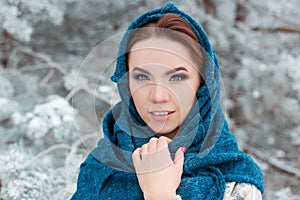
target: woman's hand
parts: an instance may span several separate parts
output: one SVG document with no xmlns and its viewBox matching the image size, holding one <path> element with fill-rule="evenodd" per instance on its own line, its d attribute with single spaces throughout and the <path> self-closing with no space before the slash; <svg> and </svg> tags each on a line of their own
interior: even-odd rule
<svg viewBox="0 0 300 200">
<path fill-rule="evenodd" d="M 169 200 L 176 197 L 176 190 L 179 186 L 183 169 L 185 147 L 179 148 L 175 155 L 174 162 L 171 158 L 169 150 L 168 145 L 172 140 L 166 137 L 162 136 L 159 138 L 151 138 L 148 144 L 144 144 L 141 148 L 138 148 L 133 152 L 132 157 L 134 165 L 137 175 L 140 186 L 144 194 L 144 199 L 154 199 Z"/>
</svg>

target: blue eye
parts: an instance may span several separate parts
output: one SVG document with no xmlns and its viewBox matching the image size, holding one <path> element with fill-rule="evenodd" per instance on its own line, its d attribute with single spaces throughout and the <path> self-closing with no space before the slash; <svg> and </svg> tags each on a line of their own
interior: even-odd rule
<svg viewBox="0 0 300 200">
<path fill-rule="evenodd" d="M 170 79 L 172 81 L 180 81 L 188 79 L 187 78 L 187 76 L 182 74 L 177 74 L 173 75 Z"/>
<path fill-rule="evenodd" d="M 135 79 L 141 81 L 143 81 L 150 80 L 148 76 L 143 74 L 138 74 L 134 76 Z"/>
</svg>

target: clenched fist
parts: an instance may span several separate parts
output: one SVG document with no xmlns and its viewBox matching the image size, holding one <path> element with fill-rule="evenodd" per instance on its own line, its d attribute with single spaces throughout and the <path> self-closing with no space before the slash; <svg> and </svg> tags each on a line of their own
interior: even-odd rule
<svg viewBox="0 0 300 200">
<path fill-rule="evenodd" d="M 151 138 L 149 143 L 145 144 L 140 148 L 138 148 L 133 152 L 132 157 L 139 184 L 144 195 L 144 199 L 160 199 L 162 200 L 167 199 L 169 200 L 176 197 L 176 190 L 179 186 L 183 169 L 185 147 L 179 148 L 175 155 L 174 162 L 171 158 L 169 150 L 168 145 L 172 140 L 166 137 L 162 136 L 159 138 Z"/>
</svg>

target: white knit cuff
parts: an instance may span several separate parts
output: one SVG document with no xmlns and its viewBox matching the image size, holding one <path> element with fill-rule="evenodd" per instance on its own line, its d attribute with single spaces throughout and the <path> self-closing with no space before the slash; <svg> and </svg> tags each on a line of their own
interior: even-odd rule
<svg viewBox="0 0 300 200">
<path fill-rule="evenodd" d="M 173 200 L 182 200 L 181 196 L 180 195 L 176 195 L 176 197 L 174 198 L 171 199 Z"/>
</svg>

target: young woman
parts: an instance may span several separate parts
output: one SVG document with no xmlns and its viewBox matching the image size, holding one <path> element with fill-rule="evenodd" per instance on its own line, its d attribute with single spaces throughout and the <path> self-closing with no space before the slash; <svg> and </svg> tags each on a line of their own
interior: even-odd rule
<svg viewBox="0 0 300 200">
<path fill-rule="evenodd" d="M 215 53 L 202 27 L 192 18 L 180 10 L 173 3 L 168 3 L 165 7 L 156 9 L 148 12 L 135 19 L 129 27 L 122 40 L 120 45 L 116 69 L 111 79 L 118 84 L 121 101 L 108 112 L 103 121 L 104 138 L 100 139 L 98 147 L 93 150 L 82 165 L 78 179 L 77 190 L 71 199 L 198 199 L 260 199 L 263 191 L 263 176 L 261 170 L 250 157 L 238 149 L 235 138 L 230 132 L 220 104 L 220 69 Z"/>
</svg>

